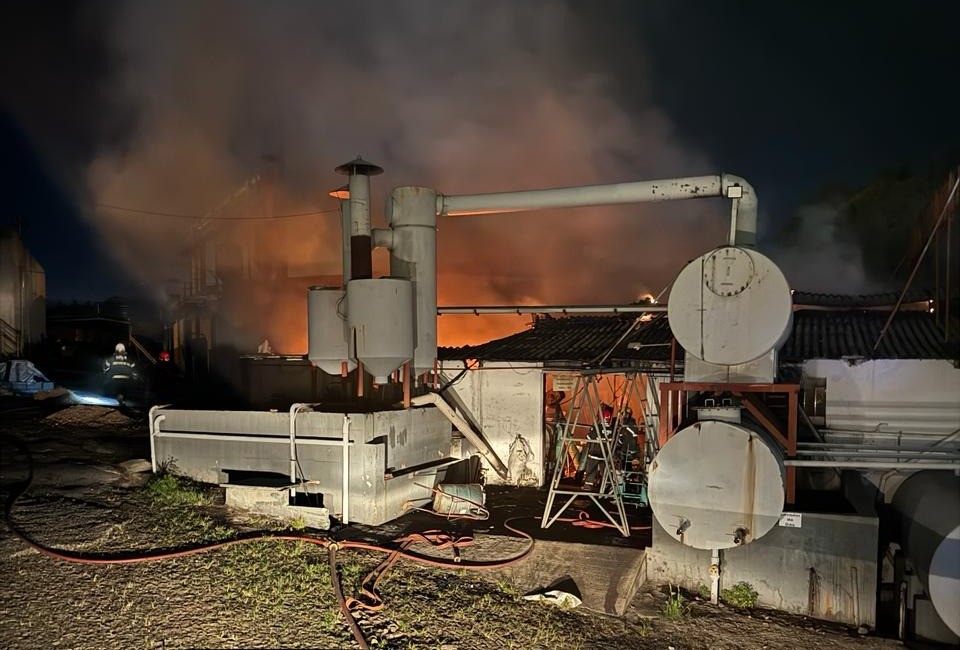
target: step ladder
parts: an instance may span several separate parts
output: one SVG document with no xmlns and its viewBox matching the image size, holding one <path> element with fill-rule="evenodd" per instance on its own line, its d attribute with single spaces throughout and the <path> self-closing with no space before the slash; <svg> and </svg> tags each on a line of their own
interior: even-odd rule
<svg viewBox="0 0 960 650">
<path fill-rule="evenodd" d="M 560 434 L 560 452 L 553 473 L 541 523 L 541 528 L 550 528 L 576 499 L 585 497 L 593 501 L 614 527 L 624 536 L 631 535 L 623 500 L 623 475 L 613 451 L 618 448 L 619 427 L 614 426 L 612 431 L 603 421 L 598 381 L 602 374 L 596 371 L 582 373 L 577 379 L 570 408 Z M 601 479 L 586 490 L 576 485 L 561 485 L 564 474 L 564 460 L 569 456 L 580 456 L 597 460 L 601 471 Z M 625 389 L 618 403 L 613 422 L 621 422 L 629 398 Z M 558 511 L 553 511 L 558 496 L 561 502 Z M 607 504 L 612 502 L 615 512 L 611 513 Z M 581 415 L 586 422 L 581 423 Z"/>
</svg>

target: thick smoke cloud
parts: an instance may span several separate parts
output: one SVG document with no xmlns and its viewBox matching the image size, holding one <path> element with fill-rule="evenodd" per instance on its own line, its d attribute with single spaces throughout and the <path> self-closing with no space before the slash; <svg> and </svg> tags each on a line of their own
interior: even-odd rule
<svg viewBox="0 0 960 650">
<path fill-rule="evenodd" d="M 887 286 L 876 278 L 870 277 L 864 267 L 861 250 L 844 232 L 841 222 L 840 208 L 828 202 L 822 202 L 803 206 L 798 211 L 794 222 L 796 226 L 788 237 L 780 237 L 787 240 L 774 245 L 769 254 L 782 270 L 791 286 L 806 291 L 829 293 L 865 294 L 895 290 L 897 286 Z"/>
<path fill-rule="evenodd" d="M 343 181 L 331 169 L 359 153 L 387 170 L 374 180 L 377 207 L 394 185 L 425 185 L 450 194 L 627 181 L 718 172 L 701 155 L 681 145 L 668 117 L 646 98 L 642 60 L 631 79 L 612 78 L 609 62 L 592 54 L 589 43 L 606 35 L 579 21 L 573 3 L 383 2 L 282 4 L 245 2 L 121 3 L 114 18 L 111 46 L 121 66 L 110 87 L 120 101 L 134 110 L 136 128 L 121 146 L 104 149 L 88 170 L 89 185 L 98 203 L 201 214 L 218 204 L 258 171 L 261 154 L 277 155 L 281 163 L 274 208 L 283 213 L 335 207 L 325 193 Z M 717 200 L 670 204 L 447 219 L 439 226 L 440 304 L 625 302 L 664 288 L 687 260 L 724 241 L 727 207 Z M 192 225 L 175 219 L 137 218 L 102 209 L 97 224 L 127 268 L 162 294 L 185 269 L 182 254 Z M 331 214 L 274 222 L 260 243 L 301 276 L 339 273 L 339 217 Z M 304 351 L 304 302 L 296 295 L 251 297 L 248 324 L 268 318 L 291 335 L 281 342 L 286 351 Z M 478 322 L 441 318 L 442 343 L 463 343 Z M 489 324 L 477 336 L 492 334 Z"/>
</svg>

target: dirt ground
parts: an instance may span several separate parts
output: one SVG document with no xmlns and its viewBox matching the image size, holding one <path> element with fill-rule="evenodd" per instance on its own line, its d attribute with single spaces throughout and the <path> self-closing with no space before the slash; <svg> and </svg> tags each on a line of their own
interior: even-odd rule
<svg viewBox="0 0 960 650">
<path fill-rule="evenodd" d="M 189 557 L 132 565 L 84 565 L 55 560 L 28 547 L 3 522 L 0 531 L 0 648 L 346 648 L 357 647 L 336 605 L 329 576 L 326 551 L 314 545 L 273 541 L 248 543 Z M 451 571 L 400 562 L 379 586 L 386 607 L 360 616 L 360 625 L 372 648 L 433 648 L 443 650 L 526 648 L 701 649 L 790 650 L 798 648 L 877 650 L 899 646 L 895 641 L 866 637 L 840 626 L 766 610 L 741 611 L 688 600 L 679 616 L 665 616 L 666 594 L 653 588 L 640 592 L 624 617 L 614 618 L 580 608 L 564 610 L 552 605 L 526 601 L 509 585 L 485 577 L 481 572 Z M 100 407 L 76 407 L 50 415 L 29 407 L 0 412 L 0 479 L 4 501 L 28 473 L 27 457 L 11 441 L 14 436 L 27 444 L 33 458 L 34 482 L 12 509 L 13 521 L 37 541 L 55 548 L 101 554 L 117 554 L 231 538 L 242 531 L 277 529 L 277 523 L 227 510 L 217 489 L 165 492 L 136 459 L 150 458 L 145 421 Z M 368 552 L 342 551 L 338 568 L 346 591 L 354 594 L 363 576 L 383 558 Z"/>
</svg>

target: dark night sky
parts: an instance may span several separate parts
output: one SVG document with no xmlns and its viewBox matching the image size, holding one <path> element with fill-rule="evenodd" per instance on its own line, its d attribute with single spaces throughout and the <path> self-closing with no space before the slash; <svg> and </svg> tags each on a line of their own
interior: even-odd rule
<svg viewBox="0 0 960 650">
<path fill-rule="evenodd" d="M 652 102 L 672 120 L 677 139 L 703 153 L 717 168 L 744 176 L 757 188 L 769 223 L 766 234 L 827 183 L 863 183 L 882 171 L 908 163 L 919 168 L 960 151 L 957 26 L 960 22 L 960 2 L 728 2 L 665 0 L 633 2 L 592 2 L 575 5 L 580 20 L 579 43 L 617 83 L 618 101 L 629 116 L 632 105 Z M 84 170 L 102 148 L 122 148 L 136 120 L 136 109 L 111 93 L 108 81 L 118 62 L 107 43 L 108 18 L 118 5 L 26 2 L 6 6 L 0 36 L 0 148 L 3 196 L 2 224 L 23 220 L 25 242 L 48 272 L 48 294 L 55 299 L 98 299 L 135 290 L 136 283 L 113 262 L 80 210 L 89 197 Z M 342 151 L 344 160 L 357 152 Z"/>
</svg>

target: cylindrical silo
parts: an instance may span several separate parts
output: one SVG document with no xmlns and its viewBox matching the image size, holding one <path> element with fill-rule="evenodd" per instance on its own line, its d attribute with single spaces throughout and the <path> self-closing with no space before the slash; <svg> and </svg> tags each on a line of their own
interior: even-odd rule
<svg viewBox="0 0 960 650">
<path fill-rule="evenodd" d="M 347 285 L 347 308 L 352 358 L 362 361 L 366 370 L 374 376 L 376 382 L 382 384 L 388 382 L 388 376 L 405 362 L 413 358 L 414 340 L 414 300 L 411 282 L 404 279 L 390 278 L 352 280 Z"/>
<path fill-rule="evenodd" d="M 706 362 L 721 365 L 739 365 L 758 359 L 784 343 L 792 328 L 792 297 L 785 276 L 770 259 L 752 249 L 724 246 L 707 253 L 687 265 L 675 280 L 668 300 L 668 316 L 671 329 L 676 339 L 687 352 Z"/>
<path fill-rule="evenodd" d="M 437 297 L 436 234 L 437 228 L 436 207 L 437 193 L 427 188 L 409 186 L 396 188 L 393 192 L 387 218 L 393 232 L 393 243 L 390 256 L 391 275 L 408 279 L 413 283 L 415 291 L 415 339 L 414 366 L 417 374 L 433 370 L 437 354 Z"/>
<path fill-rule="evenodd" d="M 893 495 L 892 506 L 900 521 L 900 544 L 926 588 L 931 601 L 942 620 L 954 633 L 960 636 L 960 477 L 949 471 L 927 470 L 916 473 L 904 482 Z"/>
<path fill-rule="evenodd" d="M 347 369 L 352 370 L 357 364 L 350 359 L 347 336 L 348 330 L 347 324 L 345 292 L 341 289 L 317 286 L 309 288 L 308 297 L 308 359 L 316 366 L 325 372 L 332 374 L 341 374 L 343 362 L 347 362 Z"/>
<path fill-rule="evenodd" d="M 746 544 L 763 536 L 778 522 L 784 505 L 784 470 L 780 452 L 759 434 L 742 425 L 729 422 L 708 420 L 695 423 L 675 434 L 661 449 L 652 463 L 648 475 L 648 489 L 650 506 L 661 526 L 683 544 L 700 549 L 723 549 Z"/>
</svg>

